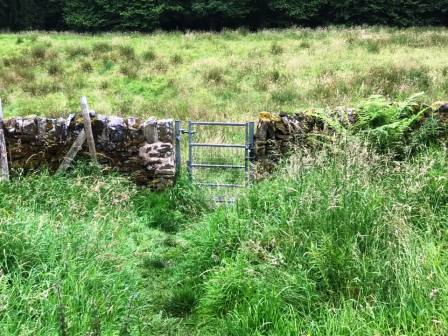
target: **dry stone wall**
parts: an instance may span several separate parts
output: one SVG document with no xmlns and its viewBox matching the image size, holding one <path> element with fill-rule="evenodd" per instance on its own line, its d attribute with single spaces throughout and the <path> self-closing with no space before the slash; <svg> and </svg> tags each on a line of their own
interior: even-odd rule
<svg viewBox="0 0 448 336">
<path fill-rule="evenodd" d="M 313 148 L 320 145 L 315 139 L 324 136 L 331 136 L 338 132 L 335 125 L 348 130 L 358 122 L 358 114 L 355 109 L 349 108 L 339 108 L 329 113 L 326 118 L 304 112 L 300 112 L 292 115 L 286 114 L 274 114 L 266 112 L 260 113 L 257 129 L 254 140 L 255 144 L 255 159 L 258 172 L 262 175 L 267 172 L 271 172 L 281 158 L 293 150 L 308 148 Z M 438 102 L 428 107 L 428 111 L 435 113 L 440 123 L 448 128 L 448 103 L 442 103 Z M 439 140 L 446 141 L 446 134 Z M 421 125 L 417 124 L 416 129 Z"/>
<path fill-rule="evenodd" d="M 158 120 L 151 118 L 145 121 L 135 118 L 108 117 L 91 113 L 92 128 L 99 160 L 101 164 L 114 168 L 121 172 L 129 174 L 138 183 L 147 185 L 157 190 L 163 189 L 173 184 L 175 174 L 174 135 L 174 120 Z M 17 169 L 32 170 L 43 167 L 47 167 L 52 170 L 56 170 L 67 153 L 70 147 L 83 128 L 83 119 L 81 115 L 71 115 L 67 118 L 19 117 L 5 120 L 3 124 L 11 169 Z M 79 155 L 88 155 L 87 144 L 84 144 L 83 152 Z"/>
</svg>

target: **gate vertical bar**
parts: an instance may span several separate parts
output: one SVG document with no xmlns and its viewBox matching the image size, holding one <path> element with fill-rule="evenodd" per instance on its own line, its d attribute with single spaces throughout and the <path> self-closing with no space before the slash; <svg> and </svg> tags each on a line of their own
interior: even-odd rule
<svg viewBox="0 0 448 336">
<path fill-rule="evenodd" d="M 255 123 L 253 122 L 249 122 L 249 159 L 251 162 L 254 158 L 254 152 L 255 128 Z"/>
<path fill-rule="evenodd" d="M 248 162 L 249 150 L 249 125 L 250 124 L 246 123 L 245 128 L 245 159 L 244 163 L 245 169 L 245 186 L 248 186 L 249 182 L 249 166 Z"/>
<path fill-rule="evenodd" d="M 254 156 L 254 126 L 255 126 L 254 122 L 248 122 L 248 154 L 246 160 L 246 161 L 249 166 L 249 183 L 252 181 L 253 177 L 253 171 L 252 160 L 254 159 L 253 154 Z"/>
<path fill-rule="evenodd" d="M 189 120 L 188 125 L 188 150 L 189 158 L 187 163 L 188 169 L 189 177 L 192 182 L 193 178 L 193 158 L 192 149 L 193 149 L 192 145 L 193 141 L 192 142 L 193 131 L 192 124 L 191 120 Z"/>
<path fill-rule="evenodd" d="M 180 172 L 181 166 L 181 121 L 177 120 L 175 122 L 175 158 L 176 175 L 177 177 Z"/>
</svg>

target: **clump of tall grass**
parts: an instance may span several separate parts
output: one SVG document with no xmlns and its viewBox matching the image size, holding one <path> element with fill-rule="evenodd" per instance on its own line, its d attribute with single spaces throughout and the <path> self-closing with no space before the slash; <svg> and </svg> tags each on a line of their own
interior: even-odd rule
<svg viewBox="0 0 448 336">
<path fill-rule="evenodd" d="M 270 47 L 270 51 L 272 55 L 276 55 L 276 56 L 280 55 L 284 52 L 284 48 L 277 42 L 273 42 Z"/>
<path fill-rule="evenodd" d="M 120 45 L 118 49 L 119 50 L 119 54 L 126 60 L 134 60 L 136 57 L 135 49 L 132 46 L 128 45 Z"/>
<path fill-rule="evenodd" d="M 170 62 L 175 65 L 178 65 L 183 63 L 183 57 L 179 54 L 175 53 L 177 54 L 172 55 L 170 58 Z"/>
<path fill-rule="evenodd" d="M 36 45 L 31 48 L 31 57 L 35 59 L 36 60 L 41 60 L 45 58 L 47 54 L 47 52 L 48 46 L 44 44 L 38 44 L 40 45 Z"/>
<path fill-rule="evenodd" d="M 204 81 L 211 83 L 217 83 L 217 84 L 225 82 L 225 69 L 223 66 L 217 65 L 212 64 L 212 65 L 207 66 L 204 70 L 202 74 Z"/>
<path fill-rule="evenodd" d="M 64 70 L 61 64 L 59 63 L 53 62 L 49 64 L 47 70 L 50 75 L 54 76 L 58 75 L 63 74 Z"/>
<path fill-rule="evenodd" d="M 113 49 L 111 44 L 107 42 L 97 42 L 92 45 L 92 49 L 95 53 L 99 54 L 108 52 L 112 50 Z"/>
<path fill-rule="evenodd" d="M 369 69 L 367 75 L 365 75 L 364 80 L 365 84 L 371 87 L 378 94 L 382 94 L 392 96 L 404 91 L 411 92 L 427 91 L 432 86 L 432 80 L 429 74 L 429 69 L 424 66 L 414 67 L 396 66 L 392 65 L 390 66 L 375 66 Z"/>
<path fill-rule="evenodd" d="M 152 48 L 150 48 L 144 52 L 142 56 L 143 60 L 148 61 L 154 61 L 157 57 L 156 53 L 155 52 Z"/>
<path fill-rule="evenodd" d="M 75 45 L 77 46 L 70 46 L 65 49 L 66 52 L 69 58 L 73 58 L 80 57 L 85 56 L 83 57 L 89 56 L 89 55 L 91 51 L 88 47 L 80 45 Z"/>
<path fill-rule="evenodd" d="M 133 204 L 139 216 L 145 219 L 145 224 L 151 227 L 155 227 L 170 233 L 176 232 L 194 222 L 205 212 L 210 210 L 207 197 L 190 184 L 188 180 L 184 176 L 180 176 L 177 181 L 175 187 L 164 193 L 158 194 L 154 194 L 149 191 L 140 193 L 138 196 L 133 198 Z"/>
<path fill-rule="evenodd" d="M 125 64 L 121 65 L 119 69 L 120 73 L 127 77 L 131 79 L 135 79 L 138 78 L 138 74 L 137 70 L 138 70 L 135 65 L 131 63 L 132 64 Z"/>
<path fill-rule="evenodd" d="M 93 71 L 93 67 L 92 63 L 88 61 L 85 61 L 81 63 L 79 67 L 82 72 L 89 73 Z"/>
<path fill-rule="evenodd" d="M 71 335 L 104 335 L 117 334 L 120 330 L 129 334 L 154 334 L 155 324 L 165 325 L 161 332 L 172 329 L 169 319 L 159 321 L 160 317 L 148 304 L 159 283 L 155 278 L 167 259 L 157 259 L 158 249 L 164 246 L 178 246 L 176 238 L 157 229 L 161 228 L 171 232 L 191 224 L 208 208 L 202 195 L 182 181 L 173 189 L 165 193 L 154 193 L 148 190 L 140 190 L 128 180 L 113 173 L 107 173 L 80 163 L 73 170 L 61 176 L 55 176 L 46 171 L 26 176 L 15 175 L 10 183 L 0 183 L 0 249 L 2 253 L 0 260 L 0 335 L 18 334 L 23 330 L 41 336 L 50 334 Z M 151 272 L 151 279 L 142 279 L 146 272 Z"/>
<path fill-rule="evenodd" d="M 447 208 L 448 180 L 439 178 L 448 174 L 447 150 L 431 152 L 413 162 L 397 165 L 376 155 L 352 139 L 337 146 L 330 152 L 293 157 L 280 176 L 258 185 L 233 208 L 222 209 L 206 217 L 182 235 L 187 246 L 177 247 L 177 263 L 173 268 L 174 278 L 167 284 L 173 290 L 165 305 L 166 311 L 175 316 L 190 316 L 198 327 L 196 335 L 265 335 L 406 333 L 412 335 L 447 332 L 448 300 L 446 295 L 448 279 L 444 269 L 448 267 L 443 236 L 430 233 L 442 231 L 448 216 Z"/>
</svg>

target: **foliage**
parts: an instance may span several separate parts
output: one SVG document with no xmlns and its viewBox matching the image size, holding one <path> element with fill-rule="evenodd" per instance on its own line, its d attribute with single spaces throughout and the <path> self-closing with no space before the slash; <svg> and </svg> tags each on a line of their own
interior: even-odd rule
<svg viewBox="0 0 448 336">
<path fill-rule="evenodd" d="M 158 28 L 171 29 L 220 29 L 224 27 L 244 27 L 257 28 L 296 25 L 319 26 L 330 24 L 376 24 L 402 26 L 421 25 L 447 25 L 448 0 L 430 1 L 426 0 L 388 1 L 379 1 L 369 0 L 358 3 L 352 1 L 320 0 L 307 1 L 295 0 L 253 0 L 233 1 L 217 0 L 212 1 L 196 0 L 181 1 L 175 0 L 147 1 L 143 0 L 132 1 L 82 0 L 22 0 L 16 1 L 0 0 L 0 28 L 8 28 L 16 30 L 25 29 L 71 29 L 79 31 L 94 31 L 117 30 L 150 31 Z"/>
<path fill-rule="evenodd" d="M 448 135 L 446 123 L 441 122 L 438 118 L 437 111 L 433 111 L 430 106 L 427 106 L 421 103 L 422 94 L 416 94 L 402 102 L 397 102 L 391 103 L 381 96 L 373 96 L 359 107 L 358 119 L 354 126 L 354 130 L 356 134 L 366 139 L 378 149 L 383 152 L 392 152 L 396 155 L 402 156 L 413 152 L 432 143 L 445 139 Z"/>
</svg>

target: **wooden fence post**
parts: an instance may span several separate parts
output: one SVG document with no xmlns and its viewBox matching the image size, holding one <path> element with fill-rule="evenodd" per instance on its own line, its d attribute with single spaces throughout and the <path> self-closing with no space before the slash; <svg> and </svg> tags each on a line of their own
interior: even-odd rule
<svg viewBox="0 0 448 336">
<path fill-rule="evenodd" d="M 6 144 L 3 128 L 3 115 L 2 102 L 0 97 L 0 168 L 1 172 L 0 176 L 0 180 L 3 180 L 8 181 L 9 179 L 9 170 L 8 161 L 7 157 Z"/>
<path fill-rule="evenodd" d="M 92 129 L 90 115 L 89 107 L 88 106 L 87 99 L 84 95 L 81 98 L 81 105 L 82 113 L 84 121 L 84 127 L 90 154 L 92 160 L 95 165 L 99 164 L 98 163 L 95 145 Z"/>
</svg>

